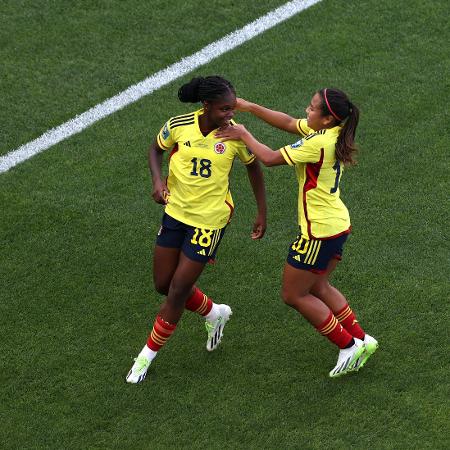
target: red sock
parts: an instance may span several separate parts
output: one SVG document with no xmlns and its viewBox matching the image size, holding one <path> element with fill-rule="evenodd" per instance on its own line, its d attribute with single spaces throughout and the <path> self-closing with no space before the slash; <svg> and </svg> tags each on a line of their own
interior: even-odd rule
<svg viewBox="0 0 450 450">
<path fill-rule="evenodd" d="M 155 351 L 159 351 L 162 346 L 166 343 L 175 330 L 177 324 L 170 324 L 162 319 L 158 314 L 155 321 L 151 332 L 149 336 L 147 341 L 147 345 L 151 350 Z"/>
<path fill-rule="evenodd" d="M 205 295 L 199 288 L 195 287 L 194 292 L 190 298 L 186 301 L 185 308 L 189 310 L 197 313 L 203 316 L 205 316 L 211 311 L 213 304 L 212 300 Z"/>
<path fill-rule="evenodd" d="M 352 335 L 347 332 L 338 321 L 334 315 L 330 312 L 328 318 L 320 325 L 315 328 L 322 334 L 322 335 L 326 337 L 337 346 L 342 349 L 348 346 L 353 339 Z"/>
<path fill-rule="evenodd" d="M 357 320 L 355 315 L 347 303 L 347 305 L 335 315 L 337 319 L 342 325 L 352 336 L 362 340 L 364 339 L 365 333 L 359 324 Z"/>
</svg>

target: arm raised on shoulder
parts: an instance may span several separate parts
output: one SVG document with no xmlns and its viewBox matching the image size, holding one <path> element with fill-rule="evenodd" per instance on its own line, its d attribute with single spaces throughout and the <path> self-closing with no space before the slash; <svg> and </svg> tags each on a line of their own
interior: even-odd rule
<svg viewBox="0 0 450 450">
<path fill-rule="evenodd" d="M 295 118 L 285 113 L 267 108 L 256 103 L 253 103 L 241 98 L 237 98 L 236 110 L 243 112 L 249 112 L 261 119 L 270 125 L 279 129 L 298 135 L 299 133 L 297 126 L 298 119 Z"/>
<path fill-rule="evenodd" d="M 231 125 L 226 128 L 217 131 L 215 136 L 223 141 L 232 140 L 241 140 L 254 155 L 259 160 L 266 166 L 274 166 L 287 164 L 283 156 L 279 150 L 274 151 L 269 147 L 259 141 L 242 125 Z"/>
</svg>

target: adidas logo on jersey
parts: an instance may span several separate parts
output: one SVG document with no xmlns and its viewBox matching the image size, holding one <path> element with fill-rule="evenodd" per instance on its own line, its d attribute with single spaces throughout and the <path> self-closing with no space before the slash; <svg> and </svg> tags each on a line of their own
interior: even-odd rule
<svg viewBox="0 0 450 450">
<path fill-rule="evenodd" d="M 203 256 L 206 256 L 206 253 L 204 249 L 201 250 L 196 253 Z"/>
<path fill-rule="evenodd" d="M 190 141 L 187 141 L 182 144 L 188 147 L 191 147 L 191 145 Z"/>
</svg>

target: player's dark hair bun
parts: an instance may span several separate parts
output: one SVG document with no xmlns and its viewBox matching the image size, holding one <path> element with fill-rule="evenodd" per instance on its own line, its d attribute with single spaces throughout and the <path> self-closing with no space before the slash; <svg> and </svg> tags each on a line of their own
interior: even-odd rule
<svg viewBox="0 0 450 450">
<path fill-rule="evenodd" d="M 205 79 L 202 77 L 196 77 L 198 78 L 193 78 L 190 82 L 185 84 L 181 86 L 178 92 L 178 97 L 181 102 L 190 103 L 196 103 L 200 101 L 199 94 L 199 88 L 202 83 Z"/>
<path fill-rule="evenodd" d="M 189 83 L 182 85 L 178 92 L 178 97 L 181 102 L 185 102 L 194 103 L 207 101 L 212 102 L 222 99 L 228 95 L 236 95 L 234 88 L 229 81 L 219 76 L 215 75 L 214 76 L 200 77 L 193 78 Z"/>
</svg>

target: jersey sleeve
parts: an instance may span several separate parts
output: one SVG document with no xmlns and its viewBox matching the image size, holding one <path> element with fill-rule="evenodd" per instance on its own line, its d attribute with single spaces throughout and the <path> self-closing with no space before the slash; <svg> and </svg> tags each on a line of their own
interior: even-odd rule
<svg viewBox="0 0 450 450">
<path fill-rule="evenodd" d="M 256 158 L 250 150 L 246 148 L 247 147 L 243 144 L 239 143 L 237 150 L 237 155 L 243 164 L 247 165 L 255 161 Z"/>
<path fill-rule="evenodd" d="M 172 130 L 170 130 L 170 125 L 168 120 L 161 129 L 157 136 L 157 142 L 159 147 L 164 150 L 168 150 L 173 147 L 173 146 L 176 142 L 176 139 Z"/>
<path fill-rule="evenodd" d="M 297 124 L 297 128 L 301 136 L 305 137 L 309 134 L 311 133 L 312 129 L 307 126 L 307 119 L 303 119 L 298 119 Z"/>
<path fill-rule="evenodd" d="M 319 161 L 321 156 L 320 136 L 311 135 L 306 139 L 301 139 L 293 144 L 285 146 L 280 149 L 279 150 L 287 163 L 292 166 L 301 163 L 315 163 Z"/>
</svg>

